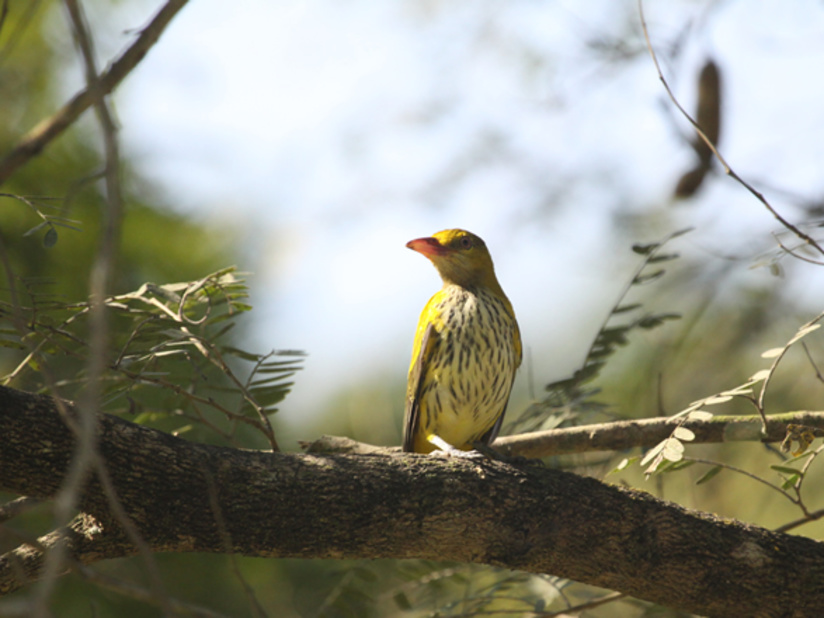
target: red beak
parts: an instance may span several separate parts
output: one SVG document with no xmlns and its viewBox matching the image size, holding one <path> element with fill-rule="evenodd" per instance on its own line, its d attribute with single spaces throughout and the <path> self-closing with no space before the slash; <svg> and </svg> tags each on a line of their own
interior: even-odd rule
<svg viewBox="0 0 824 618">
<path fill-rule="evenodd" d="M 430 237 L 425 237 L 412 240 L 407 243 L 406 247 L 416 251 L 429 258 L 445 255 L 448 251 L 436 238 Z"/>
</svg>

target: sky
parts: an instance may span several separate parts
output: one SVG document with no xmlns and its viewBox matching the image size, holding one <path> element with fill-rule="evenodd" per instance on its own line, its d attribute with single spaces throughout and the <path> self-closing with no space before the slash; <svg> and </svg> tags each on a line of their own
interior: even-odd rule
<svg viewBox="0 0 824 618">
<path fill-rule="evenodd" d="M 729 179 L 716 174 L 693 200 L 674 204 L 671 190 L 693 160 L 684 138 L 690 130 L 668 101 L 644 46 L 635 1 L 434 0 L 379 2 L 368 0 L 242 0 L 229 9 L 220 0 L 191 0 L 116 95 L 123 146 L 145 176 L 163 187 L 175 209 L 243 231 L 244 270 L 252 271 L 252 340 L 257 350 L 302 349 L 310 356 L 280 414 L 289 422 L 314 413 L 333 395 L 371 375 L 399 381 L 401 398 L 418 312 L 441 284 L 432 265 L 404 246 L 408 240 L 453 227 L 467 228 L 487 240 L 501 282 L 514 305 L 538 381 L 566 378 L 582 361 L 586 348 L 639 262 L 629 245 L 653 241 L 687 225 L 697 228 L 676 247 L 710 270 L 735 257 L 735 286 L 775 286 L 770 270 L 749 268 L 761 253 L 775 247 L 776 220 L 751 196 Z M 824 58 L 824 6 L 817 1 L 777 2 L 651 0 L 645 4 L 650 34 L 672 88 L 686 109 L 694 110 L 696 77 L 703 62 L 711 56 L 721 67 L 723 95 L 721 149 L 740 176 L 757 181 L 782 212 L 801 218 L 794 196 L 824 197 L 824 116 L 821 111 Z M 129 31 L 147 22 L 160 3 L 129 2 L 92 16 L 117 34 L 99 42 L 101 57 L 110 58 L 131 41 Z M 820 274 L 808 267 L 797 285 L 797 302 L 820 308 Z M 522 371 L 515 389 L 524 395 L 527 379 Z"/>
</svg>

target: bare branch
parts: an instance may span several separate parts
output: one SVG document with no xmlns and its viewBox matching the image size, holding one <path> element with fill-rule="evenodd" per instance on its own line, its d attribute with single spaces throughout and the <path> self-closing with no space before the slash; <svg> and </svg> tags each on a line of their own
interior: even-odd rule
<svg viewBox="0 0 824 618">
<path fill-rule="evenodd" d="M 549 430 L 499 438 L 492 446 L 503 453 L 528 457 L 544 457 L 561 454 L 621 450 L 637 447 L 651 447 L 670 436 L 676 427 L 681 426 L 695 433 L 694 443 L 715 443 L 737 441 L 781 442 L 785 439 L 789 423 L 824 429 L 824 411 L 799 411 L 767 416 L 765 434 L 760 415 L 738 416 L 718 415 L 709 420 L 702 420 L 661 417 L 649 419 L 618 421 L 600 424 Z"/>
<path fill-rule="evenodd" d="M 82 565 L 78 565 L 76 569 L 85 580 L 126 597 L 138 600 L 151 606 L 159 605 L 156 593 L 131 583 L 100 573 Z M 176 599 L 170 598 L 167 603 L 175 615 L 193 616 L 199 618 L 227 618 L 227 616 L 211 609 Z"/>
<path fill-rule="evenodd" d="M 744 180 L 734 171 L 721 154 L 714 143 L 709 138 L 701 126 L 697 123 L 676 98 L 661 70 L 658 59 L 651 42 L 643 10 L 643 0 L 638 0 L 639 14 L 643 32 L 648 50 L 653 61 L 659 78 L 663 85 L 670 99 L 684 117 L 691 124 L 707 147 L 711 150 L 723 167 L 726 174 L 732 178 L 740 184 L 765 206 L 770 213 L 786 228 L 806 243 L 815 248 L 819 253 L 824 254 L 824 249 L 811 237 L 792 224 L 780 215 L 760 192 Z"/>
<path fill-rule="evenodd" d="M 186 5 L 187 0 L 168 0 L 147 27 L 143 29 L 137 39 L 100 77 L 96 89 L 88 87 L 78 93 L 54 115 L 42 121 L 21 138 L 17 144 L 0 162 L 0 185 L 4 182 L 19 168 L 41 152 L 46 145 L 53 140 L 76 121 L 78 117 L 98 100 L 112 91 L 135 67 L 158 40 L 167 26 L 181 8 Z"/>
<path fill-rule="evenodd" d="M 762 421 L 760 415 L 737 416 L 717 415 L 708 420 L 701 420 L 666 417 L 609 422 L 605 423 L 547 430 L 500 437 L 492 445 L 493 449 L 506 455 L 539 458 L 567 454 L 603 451 L 619 451 L 637 447 L 652 447 L 669 437 L 675 428 L 683 427 L 695 433 L 693 444 L 744 441 L 781 442 L 786 439 L 789 424 L 816 428 L 824 432 L 824 411 L 797 411 L 767 416 L 766 434 L 762 434 Z M 358 442 L 345 437 L 323 436 L 316 441 L 301 444 L 309 452 L 369 454 L 394 450 Z"/>
<path fill-rule="evenodd" d="M 68 544 L 66 526 L 80 499 L 82 489 L 93 470 L 109 502 L 111 511 L 136 547 L 140 550 L 147 564 L 153 591 L 167 614 L 172 614 L 150 551 L 118 499 L 118 494 L 98 450 L 97 435 L 101 390 L 101 378 L 108 364 L 109 324 L 106 302 L 119 242 L 123 205 L 120 177 L 120 161 L 117 129 L 105 98 L 107 92 L 102 88 L 94 57 L 94 46 L 84 13 L 78 0 L 64 0 L 71 21 L 73 35 L 84 64 L 88 92 L 92 93 L 92 100 L 102 131 L 104 143 L 106 201 L 100 245 L 91 272 L 89 289 L 91 301 L 88 376 L 76 420 L 70 426 L 76 437 L 76 443 L 67 472 L 55 499 L 55 517 L 58 523 L 52 550 L 44 555 L 43 580 L 33 604 L 32 614 L 36 616 L 48 616 L 47 603 L 57 577 L 64 571 Z"/>
<path fill-rule="evenodd" d="M 824 515 L 824 509 L 819 509 L 819 510 L 809 513 L 795 521 L 789 522 L 775 529 L 776 532 L 786 532 L 807 523 L 821 519 Z"/>
<path fill-rule="evenodd" d="M 26 497 L 21 497 L 7 503 L 0 505 L 0 523 L 6 521 L 15 517 L 40 504 L 43 501 Z"/>
</svg>

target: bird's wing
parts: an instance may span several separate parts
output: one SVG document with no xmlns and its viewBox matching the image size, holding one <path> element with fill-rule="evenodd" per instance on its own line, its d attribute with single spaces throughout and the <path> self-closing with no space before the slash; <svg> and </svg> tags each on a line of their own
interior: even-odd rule
<svg viewBox="0 0 824 618">
<path fill-rule="evenodd" d="M 513 324 L 512 341 L 515 353 L 515 370 L 521 365 L 523 355 L 522 344 L 519 327 L 515 316 L 513 308 L 509 299 L 504 296 L 503 300 L 509 316 L 512 320 Z"/>
<path fill-rule="evenodd" d="M 508 393 L 499 416 L 493 426 L 481 437 L 479 441 L 484 444 L 491 444 L 499 434 L 507 408 L 510 394 Z M 515 376 L 515 372 L 522 362 L 522 343 L 518 326 L 517 321 L 514 321 L 514 313 L 512 313 L 514 322 L 513 339 L 515 363 L 510 380 L 510 393 Z"/>
<path fill-rule="evenodd" d="M 507 400 L 504 404 L 500 414 L 494 424 L 486 433 L 482 435 L 478 442 L 488 445 L 492 443 L 498 435 L 502 425 L 508 402 L 508 396 Z"/>
<path fill-rule="evenodd" d="M 403 451 L 412 452 L 414 448 L 415 436 L 420 420 L 420 400 L 422 381 L 426 369 L 425 364 L 425 359 L 430 358 L 433 349 L 440 337 L 432 322 L 424 319 L 426 312 L 422 316 L 415 342 L 413 358 L 408 377 L 403 439 Z"/>
<path fill-rule="evenodd" d="M 519 327 L 517 321 L 514 321 L 514 314 L 513 312 L 514 330 L 514 337 L 515 359 L 515 369 L 521 366 L 523 355 L 522 346 L 522 342 Z M 514 374 L 513 379 L 514 381 Z"/>
</svg>

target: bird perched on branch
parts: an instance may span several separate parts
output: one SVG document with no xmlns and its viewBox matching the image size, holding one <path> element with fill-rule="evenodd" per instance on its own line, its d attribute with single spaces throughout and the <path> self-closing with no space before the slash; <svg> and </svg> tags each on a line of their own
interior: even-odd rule
<svg viewBox="0 0 824 618">
<path fill-rule="evenodd" d="M 411 240 L 406 246 L 422 254 L 432 261 L 443 281 L 443 287 L 425 305 L 417 327 L 408 379 L 403 440 L 403 451 L 429 453 L 437 448 L 455 455 L 473 449 L 473 443 L 490 444 L 499 432 L 516 372 L 522 357 L 519 329 L 511 304 L 497 280 L 492 260 L 482 239 L 464 230 L 452 229 L 439 232 L 430 237 Z"/>
</svg>

